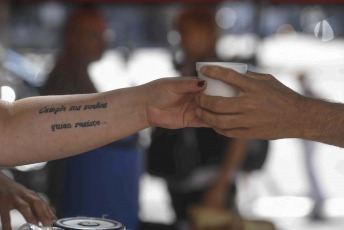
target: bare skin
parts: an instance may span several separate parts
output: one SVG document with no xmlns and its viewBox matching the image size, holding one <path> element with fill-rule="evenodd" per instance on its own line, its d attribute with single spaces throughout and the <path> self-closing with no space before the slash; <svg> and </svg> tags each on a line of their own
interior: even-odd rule
<svg viewBox="0 0 344 230">
<path fill-rule="evenodd" d="M 2 149 L 0 157 L 0 166 L 11 166 L 58 159 L 88 151 L 95 148 L 125 137 L 151 126 L 156 126 L 173 129 L 187 127 L 200 127 L 208 125 L 198 118 L 195 113 L 197 106 L 195 99 L 196 94 L 203 90 L 206 85 L 196 79 L 184 78 L 168 78 L 154 81 L 144 85 L 140 86 L 101 93 L 78 95 L 54 96 L 28 98 L 12 102 L 0 101 L 0 144 Z"/>
<path fill-rule="evenodd" d="M 271 75 L 249 72 L 245 75 L 239 74 L 233 70 L 215 66 L 208 66 L 205 68 L 201 68 L 201 72 L 209 77 L 221 80 L 237 88 L 240 92 L 237 97 L 229 98 L 208 96 L 203 94 L 199 95 L 196 99 L 200 107 L 197 111 L 197 116 L 204 121 L 212 125 L 217 132 L 226 136 L 249 139 L 262 139 L 301 138 L 325 143 L 337 146 L 344 147 L 344 138 L 343 134 L 344 124 L 344 105 L 339 103 L 332 103 L 306 97 L 299 94 L 284 85 Z"/>
<path fill-rule="evenodd" d="M 21 213 L 27 222 L 38 225 L 38 221 L 39 222 L 46 226 L 51 226 L 53 221 L 57 220 L 57 218 L 51 209 L 36 193 L 13 181 L 0 172 L 0 212 L 2 227 L 3 230 L 11 230 L 10 219 L 10 210 L 17 209 Z"/>
</svg>

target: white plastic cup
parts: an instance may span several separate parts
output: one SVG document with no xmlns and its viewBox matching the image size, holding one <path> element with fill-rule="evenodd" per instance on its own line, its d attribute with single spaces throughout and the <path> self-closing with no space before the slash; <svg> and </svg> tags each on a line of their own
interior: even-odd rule
<svg viewBox="0 0 344 230">
<path fill-rule="evenodd" d="M 219 66 L 232 69 L 239 73 L 243 74 L 247 73 L 248 65 L 243 63 L 221 62 L 197 62 L 196 65 L 196 69 L 198 73 L 198 78 L 207 82 L 207 84 L 206 89 L 202 92 L 205 94 L 212 96 L 233 97 L 237 95 L 238 94 L 237 90 L 233 87 L 222 81 L 215 79 L 210 78 L 200 73 L 201 66 L 205 66 L 209 65 L 214 66 Z"/>
</svg>

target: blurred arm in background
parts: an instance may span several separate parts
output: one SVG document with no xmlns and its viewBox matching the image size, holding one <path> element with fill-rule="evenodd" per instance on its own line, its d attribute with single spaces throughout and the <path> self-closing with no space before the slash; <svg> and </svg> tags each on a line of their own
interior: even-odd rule
<svg viewBox="0 0 344 230">
<path fill-rule="evenodd" d="M 57 220 L 57 218 L 49 206 L 34 192 L 17 183 L 6 176 L 0 171 L 0 212 L 2 227 L 3 230 L 11 230 L 11 226 L 10 211 L 16 209 L 21 213 L 27 222 L 37 225 L 39 221 L 45 226 L 52 226 L 53 221 Z"/>
<path fill-rule="evenodd" d="M 206 122 L 210 123 L 217 132 L 226 136 L 231 137 L 254 139 L 263 139 L 300 138 L 321 142 L 337 146 L 344 147 L 344 139 L 343 135 L 344 125 L 344 105 L 339 103 L 332 103 L 306 97 L 299 94 L 284 85 L 271 75 L 248 72 L 244 76 L 230 69 L 220 67 L 210 66 L 201 70 L 202 73 L 210 77 L 221 80 L 238 88 L 240 92 L 238 96 L 233 98 L 213 97 L 202 94 L 197 98 L 199 105 L 203 108 L 197 111 L 198 116 Z"/>
<path fill-rule="evenodd" d="M 224 209 L 227 207 L 227 197 L 230 191 L 228 191 L 229 188 L 228 183 L 233 184 L 235 179 L 235 175 L 240 168 L 246 156 L 247 150 L 247 140 L 243 139 L 233 139 L 228 143 L 224 157 L 223 161 L 219 170 L 217 177 L 214 182 L 212 186 L 207 190 L 203 196 L 203 204 L 207 206 L 215 208 Z"/>
<path fill-rule="evenodd" d="M 150 126 L 157 126 L 174 129 L 190 126 L 197 127 L 207 125 L 195 115 L 196 108 L 195 95 L 204 89 L 204 82 L 194 79 L 168 78 L 154 81 L 141 86 L 111 91 L 103 93 L 76 95 L 54 96 L 27 98 L 13 102 L 0 101 L 0 143 L 2 150 L 0 157 L 0 165 L 10 166 L 52 160 L 74 155 L 106 144 L 130 135 Z"/>
</svg>

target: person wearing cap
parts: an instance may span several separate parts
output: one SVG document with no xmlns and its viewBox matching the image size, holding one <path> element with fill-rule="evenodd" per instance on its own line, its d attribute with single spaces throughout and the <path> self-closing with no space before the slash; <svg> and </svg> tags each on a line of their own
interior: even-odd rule
<svg viewBox="0 0 344 230">
<path fill-rule="evenodd" d="M 202 94 L 197 97 L 197 103 L 201 107 L 197 109 L 197 116 L 204 121 L 210 124 L 219 133 L 228 137 L 232 137 L 250 139 L 264 139 L 269 140 L 287 138 L 302 138 L 341 147 L 344 147 L 344 140 L 343 136 L 344 124 L 344 104 L 329 102 L 300 95 L 284 85 L 271 75 L 249 72 L 245 75 L 240 74 L 230 69 L 216 66 L 206 66 L 200 70 L 206 76 L 223 81 L 235 87 L 240 91 L 239 96 L 233 98 L 213 97 Z"/>
</svg>

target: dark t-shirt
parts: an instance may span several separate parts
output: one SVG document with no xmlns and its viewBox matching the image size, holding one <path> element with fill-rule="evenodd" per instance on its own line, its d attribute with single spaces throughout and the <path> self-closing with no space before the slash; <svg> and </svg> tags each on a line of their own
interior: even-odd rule
<svg viewBox="0 0 344 230">
<path fill-rule="evenodd" d="M 152 142 L 147 152 L 148 162 L 148 172 L 154 175 L 163 177 L 167 179 L 182 179 L 187 177 L 194 170 L 201 167 L 213 165 L 219 165 L 221 162 L 229 139 L 216 133 L 213 129 L 207 128 L 187 128 L 176 130 L 169 130 L 161 128 L 156 128 L 152 135 Z"/>
</svg>

